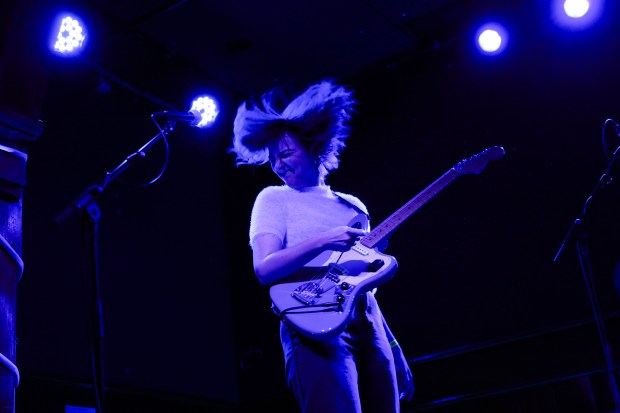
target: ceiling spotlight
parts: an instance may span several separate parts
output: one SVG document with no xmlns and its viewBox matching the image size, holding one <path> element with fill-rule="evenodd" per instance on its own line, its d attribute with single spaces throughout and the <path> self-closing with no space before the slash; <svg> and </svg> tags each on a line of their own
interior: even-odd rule
<svg viewBox="0 0 620 413">
<path fill-rule="evenodd" d="M 590 5 L 588 0 L 566 0 L 564 4 L 564 10 L 567 16 L 574 18 L 580 18 L 584 16 L 588 12 Z"/>
<path fill-rule="evenodd" d="M 208 126 L 214 122 L 219 112 L 216 102 L 208 96 L 201 96 L 194 100 L 191 107 L 190 112 L 196 112 L 200 114 L 200 120 L 195 126 L 202 128 Z"/>
<path fill-rule="evenodd" d="M 507 31 L 500 25 L 496 23 L 488 23 L 481 26 L 476 33 L 475 40 L 476 38 L 476 46 L 481 53 L 489 55 L 495 55 L 501 53 L 506 47 L 508 39 Z"/>
<path fill-rule="evenodd" d="M 491 53 L 495 52 L 499 49 L 501 45 L 502 39 L 498 32 L 491 29 L 487 29 L 481 33 L 478 40 L 481 48 L 483 50 L 486 52 Z"/>
<path fill-rule="evenodd" d="M 604 8 L 604 0 L 554 0 L 550 2 L 551 8 L 551 20 L 558 26 L 565 29 L 575 31 L 585 29 L 592 26 L 601 16 Z"/>
<path fill-rule="evenodd" d="M 86 38 L 86 30 L 84 24 L 77 17 L 67 14 L 63 14 L 56 18 L 52 31 L 50 45 L 51 48 L 54 53 L 64 56 L 72 56 L 78 54 L 84 46 Z"/>
</svg>

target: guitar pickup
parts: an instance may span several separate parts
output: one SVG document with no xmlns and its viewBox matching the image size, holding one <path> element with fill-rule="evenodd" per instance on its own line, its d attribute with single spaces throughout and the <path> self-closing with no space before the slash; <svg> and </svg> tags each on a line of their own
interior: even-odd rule
<svg viewBox="0 0 620 413">
<path fill-rule="evenodd" d="M 329 269 L 326 275 L 327 276 L 331 277 L 332 280 L 335 280 L 335 283 L 339 281 L 338 277 L 348 275 L 348 270 L 343 266 L 335 263 L 331 263 L 330 265 L 329 263 Z"/>
<path fill-rule="evenodd" d="M 310 281 L 298 286 L 290 295 L 305 305 L 313 305 L 318 298 L 325 292 L 337 286 L 340 282 L 342 276 L 348 275 L 348 271 L 345 267 L 332 262 L 321 279 Z"/>
<path fill-rule="evenodd" d="M 353 251 L 355 251 L 363 256 L 365 256 L 369 255 L 369 250 L 365 248 L 358 243 L 357 243 L 350 249 Z"/>
<path fill-rule="evenodd" d="M 368 272 L 375 272 L 379 270 L 380 268 L 384 266 L 385 262 L 381 259 L 375 259 L 372 263 L 368 264 L 367 269 Z"/>
</svg>

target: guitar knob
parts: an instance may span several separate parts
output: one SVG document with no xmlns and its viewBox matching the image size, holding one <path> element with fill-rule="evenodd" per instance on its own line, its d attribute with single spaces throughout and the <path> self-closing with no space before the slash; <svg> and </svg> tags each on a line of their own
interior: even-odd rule
<svg viewBox="0 0 620 413">
<path fill-rule="evenodd" d="M 341 304 L 345 302 L 345 299 L 344 295 L 341 294 L 337 294 L 336 297 L 336 301 Z"/>
<path fill-rule="evenodd" d="M 341 290 L 345 290 L 344 291 L 348 290 L 350 286 L 349 285 L 347 282 L 342 282 L 340 285 Z"/>
</svg>

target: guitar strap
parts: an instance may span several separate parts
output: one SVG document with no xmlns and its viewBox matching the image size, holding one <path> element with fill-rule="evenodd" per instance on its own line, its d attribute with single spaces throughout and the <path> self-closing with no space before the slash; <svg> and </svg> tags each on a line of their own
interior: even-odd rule
<svg viewBox="0 0 620 413">
<path fill-rule="evenodd" d="M 342 196 L 337 193 L 337 192 L 332 190 L 332 193 L 338 198 L 340 202 L 345 204 L 349 206 L 355 210 L 360 214 L 366 215 L 367 218 L 370 223 L 370 216 L 359 207 Z"/>
<path fill-rule="evenodd" d="M 360 213 L 366 216 L 368 220 L 368 228 L 363 228 L 366 230 L 370 230 L 370 216 L 360 208 L 359 207 L 343 197 L 332 190 L 332 191 L 336 197 L 338 197 L 341 202 L 346 204 L 346 205 L 350 206 Z M 386 249 L 388 244 L 388 242 L 386 238 L 378 247 L 379 250 L 382 251 Z"/>
</svg>

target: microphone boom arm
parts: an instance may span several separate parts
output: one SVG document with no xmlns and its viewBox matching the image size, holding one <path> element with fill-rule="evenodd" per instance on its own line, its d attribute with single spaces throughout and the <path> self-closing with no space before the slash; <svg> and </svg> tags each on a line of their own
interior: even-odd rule
<svg viewBox="0 0 620 413">
<path fill-rule="evenodd" d="M 158 134 L 152 138 L 145 144 L 136 151 L 128 156 L 117 166 L 111 171 L 106 173 L 105 177 L 100 180 L 97 184 L 91 186 L 80 195 L 68 206 L 59 214 L 54 218 L 53 222 L 57 225 L 59 225 L 75 213 L 83 211 L 95 203 L 98 198 L 102 195 L 109 184 L 116 179 L 130 166 L 146 157 L 146 152 L 156 143 L 173 130 L 173 123 L 168 121 L 168 124 L 162 128 Z"/>
</svg>

